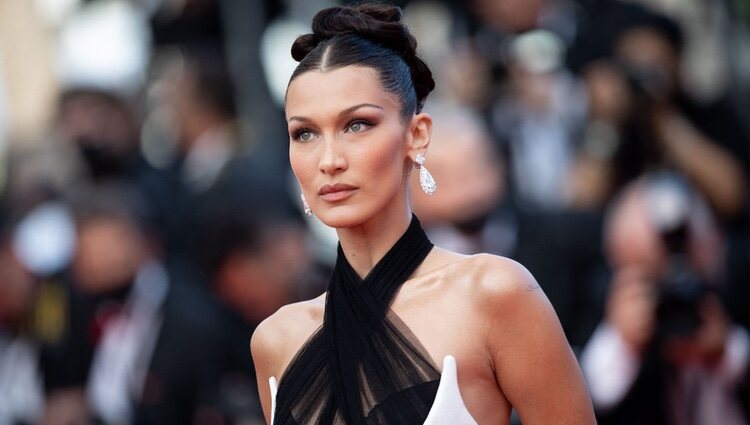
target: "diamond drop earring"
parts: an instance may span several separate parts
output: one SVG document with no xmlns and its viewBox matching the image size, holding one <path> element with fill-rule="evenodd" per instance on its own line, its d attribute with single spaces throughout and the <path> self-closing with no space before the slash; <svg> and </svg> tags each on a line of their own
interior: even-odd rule
<svg viewBox="0 0 750 425">
<path fill-rule="evenodd" d="M 435 193 L 437 189 L 437 185 L 434 178 L 424 166 L 425 159 L 424 154 L 420 153 L 416 155 L 416 160 L 417 168 L 420 170 L 419 175 L 420 184 L 422 189 L 427 195 L 431 195 Z"/>
<path fill-rule="evenodd" d="M 304 212 L 307 216 L 312 216 L 313 214 L 311 209 L 303 194 L 301 193 L 300 195 L 303 206 Z"/>
</svg>

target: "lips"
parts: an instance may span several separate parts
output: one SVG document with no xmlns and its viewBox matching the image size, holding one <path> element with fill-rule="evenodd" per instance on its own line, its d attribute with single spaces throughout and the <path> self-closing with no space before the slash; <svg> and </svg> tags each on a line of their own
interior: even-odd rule
<svg viewBox="0 0 750 425">
<path fill-rule="evenodd" d="M 325 185 L 321 187 L 318 193 L 320 197 L 324 200 L 332 202 L 344 200 L 353 194 L 358 188 L 355 186 L 340 183 L 332 185 Z"/>
</svg>

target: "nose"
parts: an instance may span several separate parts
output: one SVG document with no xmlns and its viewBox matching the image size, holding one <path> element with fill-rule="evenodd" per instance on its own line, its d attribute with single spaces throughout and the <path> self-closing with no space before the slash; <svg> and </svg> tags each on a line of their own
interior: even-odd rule
<svg viewBox="0 0 750 425">
<path fill-rule="evenodd" d="M 348 165 L 344 154 L 341 149 L 340 143 L 335 140 L 335 138 L 326 138 L 323 144 L 323 151 L 320 159 L 319 168 L 322 173 L 332 175 L 345 170 Z"/>
</svg>

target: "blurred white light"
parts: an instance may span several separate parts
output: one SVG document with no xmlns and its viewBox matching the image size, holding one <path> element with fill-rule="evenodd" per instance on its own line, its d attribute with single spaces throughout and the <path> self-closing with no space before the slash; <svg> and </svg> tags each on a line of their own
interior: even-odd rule
<svg viewBox="0 0 750 425">
<path fill-rule="evenodd" d="M 297 37 L 310 31 L 309 27 L 297 21 L 284 19 L 275 21 L 268 25 L 262 36 L 260 45 L 262 65 L 264 70 L 265 78 L 273 99 L 279 106 L 283 106 L 287 85 L 297 63 L 291 56 L 291 46 Z"/>
<path fill-rule="evenodd" d="M 66 18 L 79 6 L 81 0 L 35 0 L 34 2 L 37 14 L 48 24 L 54 26 L 58 26 L 63 23 Z"/>
<path fill-rule="evenodd" d="M 0 58 L 0 150 L 4 151 L 5 147 L 5 144 L 8 128 L 7 128 L 9 120 L 9 112 L 7 102 L 7 96 L 5 88 L 5 81 L 3 71 L 3 67 L 2 58 Z"/>
<path fill-rule="evenodd" d="M 87 6 L 72 16 L 61 29 L 58 48 L 58 67 L 63 85 L 72 86 L 90 86 L 121 91 L 131 91 L 139 88 L 144 79 L 149 57 L 150 34 L 145 14 L 138 10 L 128 2 L 119 0 L 103 0 Z"/>
<path fill-rule="evenodd" d="M 418 41 L 418 53 L 429 61 L 442 59 L 450 52 L 451 46 L 451 34 L 453 30 L 453 20 L 451 12 L 447 6 L 432 0 L 430 1 L 414 1 L 404 8 L 404 22 Z"/>
<path fill-rule="evenodd" d="M 663 171 L 653 173 L 649 176 L 648 197 L 648 206 L 651 218 L 658 229 L 673 230 L 686 221 L 686 217 L 690 216 L 691 204 L 691 195 L 689 187 L 682 177 L 672 172 Z"/>
<path fill-rule="evenodd" d="M 23 264 L 31 271 L 40 276 L 48 276 L 63 269 L 71 261 L 76 241 L 74 224 L 70 212 L 61 203 L 51 202 L 39 206 L 30 212 L 20 223 L 13 236 L 13 250 Z"/>
<path fill-rule="evenodd" d="M 7 174 L 7 155 L 6 157 L 8 129 L 10 118 L 10 114 L 5 86 L 5 82 L 3 72 L 3 64 L 0 57 L 0 193 L 5 189 Z"/>
<path fill-rule="evenodd" d="M 530 72 L 539 74 L 550 72 L 560 67 L 563 61 L 564 49 L 564 44 L 560 37 L 550 31 L 542 30 L 533 30 L 518 36 L 511 42 L 510 49 L 511 58 L 517 64 Z"/>
</svg>

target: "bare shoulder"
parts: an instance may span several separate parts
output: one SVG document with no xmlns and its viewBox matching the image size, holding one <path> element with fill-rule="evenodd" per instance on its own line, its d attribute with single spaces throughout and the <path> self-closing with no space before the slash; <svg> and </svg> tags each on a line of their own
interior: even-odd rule
<svg viewBox="0 0 750 425">
<path fill-rule="evenodd" d="M 541 292 L 541 288 L 528 270 L 521 264 L 509 258 L 488 254 L 476 254 L 463 261 L 461 265 L 462 272 L 469 273 L 471 278 L 470 282 L 472 291 L 482 299 L 492 302 L 501 301 L 505 299 L 514 299 L 530 293 Z"/>
<path fill-rule="evenodd" d="M 444 271 L 448 273 L 441 273 L 450 284 L 450 290 L 455 297 L 456 291 L 467 291 L 461 298 L 469 297 L 479 304 L 474 306 L 489 305 L 496 308 L 498 302 L 524 296 L 530 293 L 540 292 L 541 298 L 545 298 L 540 287 L 529 271 L 521 264 L 509 258 L 485 253 L 470 255 L 459 254 L 442 248 L 436 248 L 428 259 L 430 263 L 425 266 L 428 271 L 426 275 L 431 271 L 439 272 Z M 454 285 L 460 281 L 461 285 Z"/>
<path fill-rule="evenodd" d="M 472 290 L 472 303 L 481 316 L 478 321 L 483 329 L 485 345 L 498 386 L 519 414 L 524 424 L 595 424 L 594 416 L 583 379 L 555 312 L 536 280 L 524 266 L 511 259 L 487 254 L 480 254 L 467 259 L 464 266 L 472 278 L 468 284 Z"/>
<path fill-rule="evenodd" d="M 251 339 L 251 351 L 256 367 L 262 367 L 272 375 L 277 373 L 282 369 L 286 359 L 294 355 L 304 342 L 322 323 L 325 294 L 316 298 L 286 305 L 260 323 L 256 328 Z"/>
<path fill-rule="evenodd" d="M 517 326 L 519 322 L 527 326 L 544 326 L 549 319 L 558 320 L 549 301 L 534 277 L 523 265 L 509 258 L 488 254 L 477 254 L 463 260 L 457 264 L 456 272 L 461 274 L 460 280 L 464 282 L 464 287 L 475 311 L 483 316 L 482 321 L 496 330 L 505 326 Z M 543 322 L 529 323 L 529 317 L 543 317 L 547 319 Z"/>
</svg>

